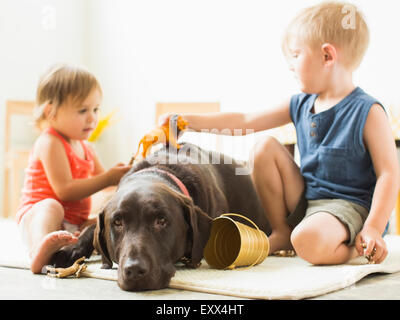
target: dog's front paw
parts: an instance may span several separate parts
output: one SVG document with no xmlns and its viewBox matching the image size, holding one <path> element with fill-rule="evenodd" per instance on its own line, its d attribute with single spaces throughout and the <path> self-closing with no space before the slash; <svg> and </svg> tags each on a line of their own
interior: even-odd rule
<svg viewBox="0 0 400 320">
<path fill-rule="evenodd" d="M 111 269 L 112 267 L 113 266 L 108 263 L 103 263 L 101 267 L 101 269 Z"/>
<path fill-rule="evenodd" d="M 70 266 L 78 259 L 84 256 L 88 257 L 91 253 L 87 254 L 82 248 L 75 245 L 69 245 L 71 246 L 66 246 L 54 253 L 50 260 L 49 264 L 57 268 L 62 267 L 60 268 L 65 268 Z"/>
</svg>

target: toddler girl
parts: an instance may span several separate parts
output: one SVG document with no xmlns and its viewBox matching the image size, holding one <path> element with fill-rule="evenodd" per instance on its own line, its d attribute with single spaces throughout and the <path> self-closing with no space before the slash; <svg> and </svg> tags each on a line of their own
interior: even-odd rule
<svg viewBox="0 0 400 320">
<path fill-rule="evenodd" d="M 41 134 L 36 141 L 30 155 L 28 166 L 25 172 L 25 178 L 21 200 L 16 217 L 23 239 L 29 250 L 30 268 L 33 273 L 40 273 L 44 265 L 48 263 L 52 255 L 63 246 L 77 243 L 79 231 L 92 222 L 88 218 L 91 206 L 90 195 L 110 186 L 117 185 L 122 176 L 131 168 L 121 163 L 106 171 L 102 166 L 94 150 L 86 141 L 97 124 L 98 118 L 98 112 L 102 97 L 102 91 L 96 78 L 83 68 L 69 65 L 56 65 L 49 69 L 41 78 L 37 90 L 35 117 L 35 124 L 41 130 Z"/>
</svg>

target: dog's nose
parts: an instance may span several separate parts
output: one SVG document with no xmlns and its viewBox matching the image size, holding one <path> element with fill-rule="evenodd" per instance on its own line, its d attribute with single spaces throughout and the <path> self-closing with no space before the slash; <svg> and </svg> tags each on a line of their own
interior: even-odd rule
<svg viewBox="0 0 400 320">
<path fill-rule="evenodd" d="M 128 258 L 124 265 L 123 270 L 124 274 L 124 278 L 128 280 L 137 280 L 144 277 L 148 273 L 149 269 L 147 263 L 138 259 L 134 259 Z"/>
</svg>

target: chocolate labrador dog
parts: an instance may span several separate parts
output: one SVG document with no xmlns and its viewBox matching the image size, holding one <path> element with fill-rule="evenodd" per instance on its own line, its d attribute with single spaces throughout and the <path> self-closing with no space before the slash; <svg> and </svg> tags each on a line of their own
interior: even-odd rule
<svg viewBox="0 0 400 320">
<path fill-rule="evenodd" d="M 203 250 L 209 238 L 212 219 L 224 213 L 238 213 L 252 219 L 268 236 L 271 231 L 267 219 L 249 175 L 237 175 L 236 170 L 242 168 L 236 161 L 220 153 L 206 151 L 194 145 L 185 143 L 178 152 L 163 148 L 135 165 L 121 180 L 116 192 L 98 216 L 97 224 L 86 228 L 79 237 L 78 243 L 61 249 L 53 255 L 51 263 L 58 267 L 68 266 L 81 256 L 89 257 L 95 248 L 102 256 L 103 268 L 111 268 L 114 261 L 118 266 L 118 284 L 124 290 L 135 291 L 166 288 L 175 272 L 175 263 L 182 262 L 189 267 L 196 268 L 203 257 Z"/>
</svg>

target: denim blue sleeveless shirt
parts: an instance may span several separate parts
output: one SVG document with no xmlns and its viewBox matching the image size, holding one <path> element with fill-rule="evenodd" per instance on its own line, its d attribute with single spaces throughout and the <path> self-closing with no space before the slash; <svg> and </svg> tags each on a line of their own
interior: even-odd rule
<svg viewBox="0 0 400 320">
<path fill-rule="evenodd" d="M 375 103 L 381 104 L 375 99 L 364 92 L 361 88 L 358 87 L 337 104 L 328 110 L 315 114 L 312 111 L 317 95 L 299 94 L 292 97 L 290 104 L 290 113 L 297 132 L 297 140 L 301 163 L 301 173 L 305 179 L 306 189 L 306 199 L 310 200 L 321 199 L 344 199 L 362 205 L 369 211 L 376 182 L 376 176 L 370 155 L 363 142 L 363 131 L 370 108 Z"/>
</svg>

